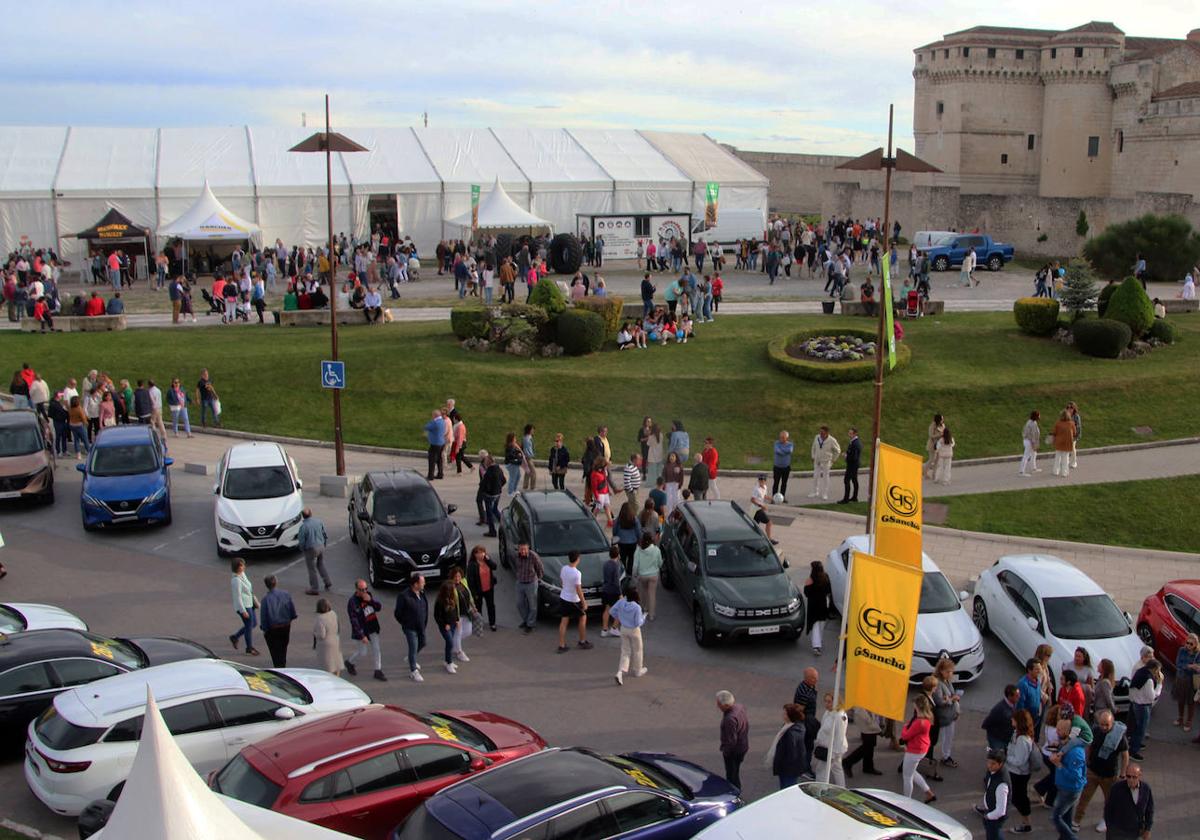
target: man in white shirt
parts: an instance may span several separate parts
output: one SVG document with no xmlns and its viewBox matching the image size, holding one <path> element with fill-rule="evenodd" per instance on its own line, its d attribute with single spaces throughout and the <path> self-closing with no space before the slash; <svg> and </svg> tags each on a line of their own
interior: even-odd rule
<svg viewBox="0 0 1200 840">
<path fill-rule="evenodd" d="M 572 550 L 568 556 L 568 563 L 561 568 L 560 575 L 561 590 L 559 607 L 560 613 L 559 640 L 557 651 L 561 655 L 569 650 L 566 644 L 566 632 L 572 619 L 577 619 L 579 636 L 578 647 L 582 649 L 590 649 L 594 646 L 586 638 L 587 604 L 582 585 L 582 575 L 578 568 L 580 560 L 580 552 Z"/>
<path fill-rule="evenodd" d="M 163 416 L 163 397 L 161 389 L 157 386 L 153 379 L 148 381 L 149 388 L 148 389 L 151 405 L 151 427 L 158 431 L 165 448 L 166 432 Z"/>
<path fill-rule="evenodd" d="M 820 497 L 827 500 L 828 496 L 829 477 L 832 464 L 841 452 L 840 444 L 829 433 L 828 426 L 821 426 L 818 433 L 814 439 L 810 450 L 814 465 L 814 490 L 809 494 L 809 498 Z"/>
</svg>

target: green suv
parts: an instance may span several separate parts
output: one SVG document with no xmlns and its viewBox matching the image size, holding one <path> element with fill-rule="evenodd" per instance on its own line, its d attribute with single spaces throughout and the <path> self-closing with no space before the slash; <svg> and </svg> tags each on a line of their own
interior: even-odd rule
<svg viewBox="0 0 1200 840">
<path fill-rule="evenodd" d="M 662 541 L 664 565 L 661 575 L 664 588 L 678 591 L 692 612 L 695 641 L 701 646 L 737 636 L 781 635 L 795 641 L 804 632 L 805 614 L 802 596 L 785 572 L 783 562 L 768 539 L 737 503 L 730 501 L 689 501 L 677 507 L 666 525 Z"/>
</svg>

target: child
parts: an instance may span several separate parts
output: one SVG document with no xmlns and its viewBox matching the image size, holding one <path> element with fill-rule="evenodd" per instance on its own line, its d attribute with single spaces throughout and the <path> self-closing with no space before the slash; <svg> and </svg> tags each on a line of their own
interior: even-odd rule
<svg viewBox="0 0 1200 840">
<path fill-rule="evenodd" d="M 664 346 L 668 343 L 668 339 L 676 339 L 676 326 L 670 315 L 666 314 L 663 319 L 660 330 L 661 341 Z"/>
<path fill-rule="evenodd" d="M 638 322 L 633 322 L 630 330 L 634 345 L 640 349 L 646 349 L 647 345 L 646 340 L 646 332 Z"/>
<path fill-rule="evenodd" d="M 624 323 L 617 335 L 618 350 L 624 350 L 631 346 L 634 346 L 633 337 L 630 331 L 628 323 Z"/>
<path fill-rule="evenodd" d="M 693 333 L 693 322 L 690 316 L 685 314 L 682 318 L 678 326 L 677 336 L 677 340 L 682 341 L 682 343 L 686 343 Z"/>
<path fill-rule="evenodd" d="M 719 311 L 719 306 L 722 299 L 723 288 L 724 284 L 722 279 L 718 273 L 712 279 L 711 284 L 713 300 L 713 313 Z"/>
</svg>

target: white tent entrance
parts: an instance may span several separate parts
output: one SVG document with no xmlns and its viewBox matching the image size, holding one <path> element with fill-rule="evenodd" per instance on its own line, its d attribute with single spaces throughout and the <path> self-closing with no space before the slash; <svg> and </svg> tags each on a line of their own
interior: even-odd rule
<svg viewBox="0 0 1200 840">
<path fill-rule="evenodd" d="M 158 235 L 171 240 L 182 240 L 184 247 L 184 262 L 187 266 L 189 243 L 196 242 L 210 243 L 206 257 L 215 257 L 213 243 L 227 243 L 230 251 L 234 246 L 243 242 L 253 242 L 261 246 L 262 230 L 255 224 L 243 219 L 229 210 L 215 197 L 206 179 L 200 195 L 192 206 L 174 221 L 159 228 Z"/>
</svg>

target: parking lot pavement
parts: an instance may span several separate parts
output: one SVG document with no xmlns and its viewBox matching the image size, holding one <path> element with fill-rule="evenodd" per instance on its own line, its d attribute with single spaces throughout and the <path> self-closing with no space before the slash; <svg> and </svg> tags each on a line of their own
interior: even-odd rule
<svg viewBox="0 0 1200 840">
<path fill-rule="evenodd" d="M 500 630 L 466 642 L 470 658 L 453 677 L 439 670 L 440 646 L 432 642 L 422 655 L 428 680 L 419 686 L 406 678 L 402 637 L 390 616 L 395 590 L 379 591 L 385 610 L 382 635 L 386 684 L 361 674 L 355 679 L 376 700 L 421 708 L 485 708 L 532 724 L 553 744 L 580 744 L 611 751 L 649 749 L 673 752 L 718 769 L 716 690 L 730 688 L 746 706 L 752 723 L 751 753 L 743 769 L 746 797 L 759 798 L 777 787 L 761 760 L 804 666 L 820 667 L 822 690 L 833 687 L 832 657 L 814 658 L 807 643 L 768 638 L 702 650 L 692 641 L 689 613 L 676 593 L 660 595 L 660 618 L 644 630 L 649 674 L 618 688 L 613 680 L 619 643 L 599 638 L 595 620 L 589 630 L 596 649 L 555 655 L 554 627 L 545 621 L 533 635 L 518 634 L 511 573 L 501 571 L 497 593 Z M 166 529 L 89 534 L 82 531 L 77 504 L 79 476 L 66 461 L 58 469 L 58 501 L 52 508 L 13 508 L 0 511 L 4 560 L 11 573 L 0 585 L 0 599 L 57 603 L 87 619 L 95 631 L 111 635 L 172 634 L 195 639 L 225 657 L 263 663 L 230 650 L 227 638 L 237 624 L 229 605 L 228 564 L 216 556 L 212 520 L 212 477 L 184 473 L 184 462 L 214 463 L 232 440 L 201 435 L 192 440 L 171 440 L 174 523 Z M 1165 700 L 1156 711 L 1145 774 L 1159 801 L 1155 837 L 1194 837 L 1200 805 L 1190 791 L 1198 749 L 1168 725 L 1175 711 Z M 963 767 L 938 786 L 940 807 L 980 832 L 971 810 L 982 776 L 980 720 L 1005 683 L 1020 675 L 1016 660 L 989 640 L 985 673 L 966 692 L 956 755 Z M 345 500 L 315 496 L 320 474 L 332 474 L 332 450 L 290 446 L 308 490 L 307 501 L 326 524 L 331 544 L 327 555 L 339 617 L 365 563 L 347 538 Z M 302 594 L 307 584 L 303 561 L 296 555 L 252 557 L 248 573 L 260 591 L 262 577 L 272 572 L 295 598 L 301 617 L 293 629 L 289 665 L 303 668 L 316 664 L 310 641 L 315 599 Z M 802 583 L 809 563 L 861 528 L 860 522 L 808 513 L 777 529 L 797 584 Z M 74 836 L 73 822 L 50 814 L 26 789 L 18 756 L 0 760 L 0 815 L 62 837 Z M 937 537 L 925 544 L 958 586 L 1006 549 Z M 460 506 L 455 516 L 469 545 L 495 546 L 474 523 L 475 473 L 434 483 L 445 501 Z M 350 452 L 347 456 L 349 472 L 417 465 L 415 460 Z M 878 761 L 885 774 L 866 783 L 899 790 L 898 755 L 883 749 Z M 1035 811 L 1035 826 L 1048 831 L 1048 812 Z M 1128 575 L 1128 567 L 1112 569 L 1111 576 Z M 343 628 L 343 651 L 352 650 Z"/>
</svg>

